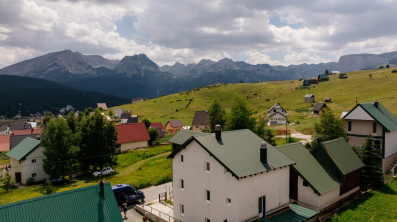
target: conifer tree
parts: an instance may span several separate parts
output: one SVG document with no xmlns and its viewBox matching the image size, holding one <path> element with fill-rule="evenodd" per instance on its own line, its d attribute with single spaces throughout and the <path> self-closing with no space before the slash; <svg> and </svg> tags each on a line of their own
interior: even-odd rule
<svg viewBox="0 0 397 222">
<path fill-rule="evenodd" d="M 373 182 L 378 183 L 381 181 L 382 173 L 381 169 L 379 167 L 380 156 L 379 152 L 375 147 L 374 141 L 372 135 L 369 134 L 366 138 L 366 142 L 363 144 L 364 146 L 361 157 L 362 161 L 365 165 L 363 169 L 362 170 L 361 178 L 364 183 L 368 184 Z"/>
</svg>

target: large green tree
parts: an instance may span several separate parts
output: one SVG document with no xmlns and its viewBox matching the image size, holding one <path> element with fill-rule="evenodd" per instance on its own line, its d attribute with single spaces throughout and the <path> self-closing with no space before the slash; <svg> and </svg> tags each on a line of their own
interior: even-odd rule
<svg viewBox="0 0 397 222">
<path fill-rule="evenodd" d="M 149 143 L 150 147 L 153 143 L 153 142 L 157 140 L 159 133 L 157 129 L 155 128 L 150 128 L 148 131 L 150 138 Z"/>
<path fill-rule="evenodd" d="M 234 100 L 232 102 L 231 112 L 227 114 L 226 129 L 229 130 L 250 129 L 250 130 L 255 132 L 256 130 L 256 118 L 251 114 L 255 113 L 253 111 L 249 106 L 247 102 L 237 95 Z"/>
<path fill-rule="evenodd" d="M 361 152 L 361 157 L 362 161 L 365 165 L 363 169 L 362 170 L 361 178 L 364 183 L 368 184 L 373 182 L 377 183 L 381 181 L 382 173 L 381 168 L 380 170 L 379 165 L 381 158 L 380 154 L 378 149 L 376 149 L 372 135 L 369 134 L 366 138 L 366 142 L 363 144 L 364 148 Z"/>
<path fill-rule="evenodd" d="M 56 178 L 60 177 L 64 178 L 68 173 L 69 168 L 72 164 L 72 159 L 75 158 L 78 148 L 74 145 L 76 144 L 75 137 L 72 132 L 69 128 L 67 121 L 60 117 L 55 118 L 57 119 L 52 119 L 47 125 L 47 129 L 44 129 L 41 135 L 41 144 L 44 148 L 43 155 L 44 153 L 45 158 L 43 158 L 43 168 L 46 173 L 52 178 Z"/>
<path fill-rule="evenodd" d="M 73 134 L 76 133 L 77 129 L 77 118 L 75 116 L 74 112 L 72 111 L 67 115 L 66 119 L 69 129 L 71 130 Z"/>
<path fill-rule="evenodd" d="M 97 109 L 93 116 L 87 116 L 83 117 L 79 125 L 81 139 L 80 146 L 79 158 L 81 158 L 81 163 L 83 170 L 88 170 L 91 166 L 95 171 L 98 167 L 102 168 L 105 166 L 117 166 L 117 155 L 118 151 L 117 146 L 117 131 L 114 122 L 107 121 L 104 117 Z"/>
<path fill-rule="evenodd" d="M 142 121 L 144 124 L 145 122 L 146 129 L 150 129 L 149 128 L 151 124 L 151 122 L 146 118 L 145 117 Z"/>
<path fill-rule="evenodd" d="M 208 110 L 208 118 L 209 128 L 211 132 L 215 132 L 215 125 L 219 124 L 220 125 L 223 127 L 225 126 L 225 118 L 226 114 L 225 110 L 221 107 L 221 104 L 218 98 L 214 98 Z"/>
<path fill-rule="evenodd" d="M 47 111 L 45 114 L 44 118 L 43 119 L 43 123 L 44 125 L 48 123 L 52 118 L 53 120 L 53 115 L 51 111 Z"/>
<path fill-rule="evenodd" d="M 345 127 L 345 123 L 343 119 L 341 119 L 337 116 L 335 114 L 332 110 L 328 108 L 326 112 L 322 113 L 320 116 L 320 121 L 314 125 L 315 131 L 315 137 L 320 138 L 324 141 L 326 141 L 336 139 L 342 137 L 346 139 L 347 141 L 347 134 L 344 128 Z"/>
</svg>

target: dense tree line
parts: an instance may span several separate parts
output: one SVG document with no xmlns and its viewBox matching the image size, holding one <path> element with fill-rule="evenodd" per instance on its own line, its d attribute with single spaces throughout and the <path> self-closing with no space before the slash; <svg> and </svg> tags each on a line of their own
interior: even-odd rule
<svg viewBox="0 0 397 222">
<path fill-rule="evenodd" d="M 117 166 L 117 156 L 118 152 L 117 145 L 117 131 L 114 122 L 107 121 L 97 108 L 94 115 L 85 115 L 77 117 L 71 111 L 65 119 L 61 117 L 52 118 L 48 123 L 41 136 L 41 145 L 45 148 L 44 152 L 43 167 L 45 172 L 52 178 L 64 177 L 70 173 L 81 170 L 86 171 L 91 169 L 96 170 L 105 166 Z"/>
<path fill-rule="evenodd" d="M 0 84 L 1 88 L 0 93 L 0 115 L 7 115 L 9 118 L 15 116 L 21 108 L 22 116 L 27 116 L 31 113 L 50 111 L 55 114 L 58 114 L 60 109 L 68 105 L 72 105 L 77 110 L 82 110 L 87 107 L 95 107 L 98 102 L 107 103 L 108 106 L 115 106 L 121 104 L 129 103 L 130 99 L 125 99 L 110 95 L 94 92 L 85 91 L 73 89 L 59 83 L 47 80 L 27 77 L 12 76 L 0 75 Z"/>
</svg>

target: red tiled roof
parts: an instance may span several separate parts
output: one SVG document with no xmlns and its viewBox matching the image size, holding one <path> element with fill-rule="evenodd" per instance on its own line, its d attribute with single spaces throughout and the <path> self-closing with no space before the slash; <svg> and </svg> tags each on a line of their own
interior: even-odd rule
<svg viewBox="0 0 397 222">
<path fill-rule="evenodd" d="M 0 152 L 7 151 L 10 149 L 10 135 L 0 135 Z"/>
<path fill-rule="evenodd" d="M 24 130 L 16 130 L 12 131 L 14 132 L 14 135 L 20 135 L 35 134 L 40 134 L 42 131 L 42 129 L 28 129 Z"/>
<path fill-rule="evenodd" d="M 118 134 L 118 139 L 117 143 L 124 143 L 141 141 L 150 140 L 150 138 L 148 132 L 144 123 L 136 123 L 132 124 L 124 124 L 116 125 Z"/>
<path fill-rule="evenodd" d="M 164 130 L 164 126 L 163 126 L 162 122 L 153 122 L 155 123 L 151 123 L 151 126 L 154 128 L 159 127 L 163 130 Z"/>
</svg>

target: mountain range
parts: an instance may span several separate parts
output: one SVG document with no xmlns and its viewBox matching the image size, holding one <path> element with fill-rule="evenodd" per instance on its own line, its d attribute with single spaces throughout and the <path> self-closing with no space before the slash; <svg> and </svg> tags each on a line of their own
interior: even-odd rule
<svg viewBox="0 0 397 222">
<path fill-rule="evenodd" d="M 222 83 L 231 83 L 295 79 L 302 78 L 313 78 L 327 70 L 332 71 L 348 72 L 363 69 L 372 69 L 381 64 L 392 63 L 397 63 L 397 52 L 392 52 L 380 54 L 357 54 L 341 56 L 338 62 L 281 66 L 273 66 L 266 64 L 253 65 L 242 61 L 234 61 L 227 58 L 217 61 L 203 59 L 198 64 L 193 63 L 185 65 L 178 62 L 171 66 L 167 65 L 160 67 L 146 56 L 142 54 L 131 56 L 126 56 L 121 60 L 110 60 L 98 55 L 86 55 L 68 50 L 54 52 L 11 65 L 0 70 L 0 75 L 12 75 L 39 78 L 59 82 L 73 88 L 110 94 L 125 98 L 146 97 L 151 98 L 173 93 L 192 89 L 201 86 L 218 83 L 218 72 Z"/>
</svg>

